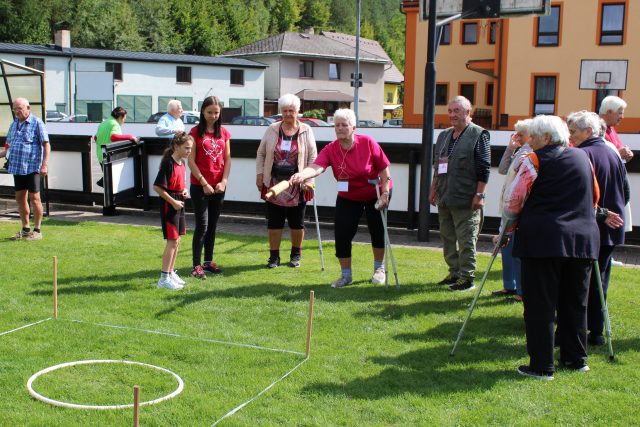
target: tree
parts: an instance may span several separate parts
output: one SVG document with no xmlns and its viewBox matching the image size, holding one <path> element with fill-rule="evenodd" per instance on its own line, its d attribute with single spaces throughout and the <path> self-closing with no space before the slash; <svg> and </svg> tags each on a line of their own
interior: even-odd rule
<svg viewBox="0 0 640 427">
<path fill-rule="evenodd" d="M 270 33 L 274 34 L 289 31 L 293 31 L 296 29 L 301 16 L 301 8 L 296 0 L 281 0 L 276 3 L 271 13 L 271 18 Z"/>
<path fill-rule="evenodd" d="M 164 53 L 183 53 L 183 47 L 179 35 L 177 34 L 170 16 L 171 11 L 169 2 L 153 0 L 138 0 L 131 3 L 133 10 L 138 22 L 138 32 L 144 39 L 145 50 Z"/>
<path fill-rule="evenodd" d="M 78 0 L 76 15 L 72 25 L 72 34 L 75 45 L 85 47 L 137 51 L 141 51 L 145 45 L 144 39 L 138 32 L 139 27 L 137 19 L 127 0 Z"/>
<path fill-rule="evenodd" d="M 307 0 L 305 8 L 302 13 L 299 25 L 300 28 L 306 28 L 313 27 L 319 31 L 327 28 L 331 14 L 331 6 L 328 0 Z"/>
</svg>

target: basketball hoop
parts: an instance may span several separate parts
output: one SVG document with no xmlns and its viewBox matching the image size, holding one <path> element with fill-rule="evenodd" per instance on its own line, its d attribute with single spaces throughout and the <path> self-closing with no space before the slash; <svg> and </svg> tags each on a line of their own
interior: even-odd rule
<svg viewBox="0 0 640 427">
<path fill-rule="evenodd" d="M 594 82 L 597 88 L 597 90 L 606 90 L 608 86 L 611 82 L 611 72 L 601 71 L 596 71 L 595 73 Z"/>
</svg>

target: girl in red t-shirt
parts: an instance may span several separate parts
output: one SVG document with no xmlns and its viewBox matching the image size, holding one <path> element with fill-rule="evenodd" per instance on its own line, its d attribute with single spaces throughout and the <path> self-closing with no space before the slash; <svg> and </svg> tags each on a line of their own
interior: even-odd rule
<svg viewBox="0 0 640 427">
<path fill-rule="evenodd" d="M 190 196 L 186 188 L 185 176 L 186 172 L 185 161 L 193 148 L 193 138 L 184 132 L 178 132 L 174 137 L 170 147 L 165 150 L 153 188 L 164 201 L 161 213 L 161 222 L 164 237 L 167 241 L 162 260 L 162 270 L 160 279 L 157 287 L 175 290 L 183 289 L 184 282 L 174 270 L 180 242 L 180 236 L 186 234 L 186 228 L 184 208 L 184 200 Z"/>
<path fill-rule="evenodd" d="M 217 222 L 220 215 L 231 165 L 230 144 L 230 133 L 222 127 L 220 121 L 222 106 L 218 98 L 214 96 L 209 96 L 203 101 L 200 112 L 200 120 L 198 125 L 191 129 L 190 133 L 195 142 L 188 161 L 191 172 L 191 196 L 193 204 L 195 217 L 195 227 L 192 245 L 193 261 L 192 276 L 201 279 L 206 279 L 205 270 L 215 274 L 221 273 L 221 269 L 213 261 L 213 254 Z M 202 264 L 201 255 L 204 246 L 204 264 Z"/>
</svg>

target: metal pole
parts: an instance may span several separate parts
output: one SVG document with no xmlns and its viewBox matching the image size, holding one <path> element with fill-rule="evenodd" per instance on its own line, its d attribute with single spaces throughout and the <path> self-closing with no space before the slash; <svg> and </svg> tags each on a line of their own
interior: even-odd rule
<svg viewBox="0 0 640 427">
<path fill-rule="evenodd" d="M 425 68 L 425 78 L 423 112 L 422 147 L 421 172 L 419 202 L 419 213 L 418 236 L 418 241 L 429 241 L 429 217 L 430 213 L 429 196 L 432 178 L 432 162 L 433 138 L 435 107 L 435 96 L 436 78 L 435 59 L 437 39 L 436 36 L 436 1 L 429 1 L 429 8 L 428 45 L 427 56 L 427 62 Z"/>
<path fill-rule="evenodd" d="M 360 71 L 359 63 L 360 61 L 360 20 L 361 0 L 357 0 L 356 21 L 356 56 L 355 60 L 354 87 L 354 110 L 356 118 L 356 125 L 359 118 L 359 87 L 360 79 L 358 78 Z"/>
</svg>

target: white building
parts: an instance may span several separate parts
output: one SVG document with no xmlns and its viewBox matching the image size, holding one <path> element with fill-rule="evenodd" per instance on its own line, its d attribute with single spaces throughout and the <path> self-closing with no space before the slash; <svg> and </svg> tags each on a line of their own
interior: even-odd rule
<svg viewBox="0 0 640 427">
<path fill-rule="evenodd" d="M 55 45 L 36 45 L 0 43 L 0 56 L 4 59 L 45 72 L 45 100 L 48 110 L 55 110 L 69 114 L 87 114 L 90 121 L 99 121 L 108 116 L 115 106 L 123 106 L 128 112 L 128 122 L 146 122 L 152 113 L 165 110 L 169 99 L 178 99 L 182 102 L 184 110 L 198 110 L 205 96 L 216 95 L 226 107 L 236 108 L 235 115 L 263 115 L 265 64 L 239 58 L 231 58 L 93 49 L 71 47 L 68 30 L 57 31 Z M 12 93 L 12 99 L 21 95 Z"/>
</svg>

